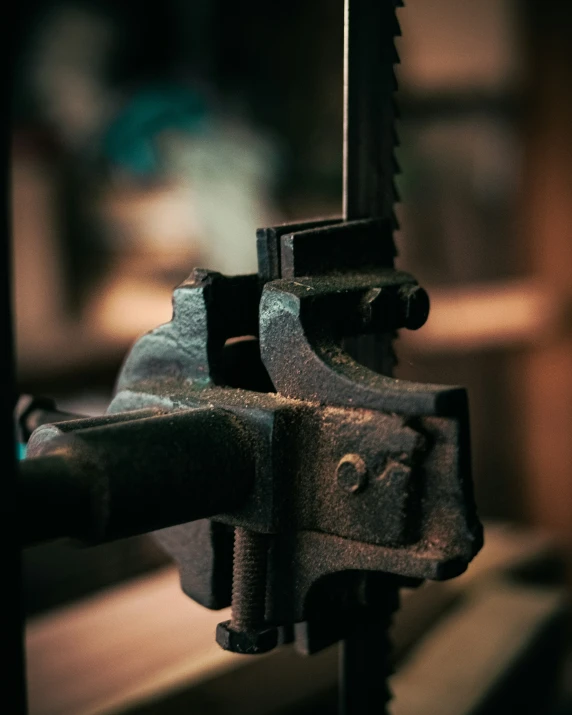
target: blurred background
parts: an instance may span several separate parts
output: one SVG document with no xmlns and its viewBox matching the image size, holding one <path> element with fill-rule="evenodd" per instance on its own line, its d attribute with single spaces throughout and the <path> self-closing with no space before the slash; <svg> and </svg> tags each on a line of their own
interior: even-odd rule
<svg viewBox="0 0 572 715">
<path fill-rule="evenodd" d="M 61 409 L 90 415 L 104 412 L 124 355 L 138 335 L 170 318 L 172 289 L 197 265 L 229 274 L 255 272 L 255 228 L 285 221 L 341 214 L 343 0 L 238 3 L 227 0 L 138 0 L 26 0 L 14 29 L 16 48 L 12 141 L 13 251 L 18 391 L 55 397 Z M 466 385 L 470 393 L 475 483 L 482 518 L 519 524 L 549 536 L 572 571 L 572 6 L 557 0 L 410 0 L 400 14 L 403 36 L 399 41 L 401 195 L 398 265 L 416 276 L 432 297 L 432 314 L 424 329 L 398 339 L 398 376 L 415 380 Z M 27 613 L 31 619 L 166 565 L 167 559 L 148 536 L 84 551 L 59 542 L 27 550 L 24 562 Z"/>
</svg>

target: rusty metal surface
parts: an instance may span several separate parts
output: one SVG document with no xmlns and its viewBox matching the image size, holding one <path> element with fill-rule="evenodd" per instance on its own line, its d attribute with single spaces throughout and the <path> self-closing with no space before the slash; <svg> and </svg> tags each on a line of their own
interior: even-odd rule
<svg viewBox="0 0 572 715">
<path fill-rule="evenodd" d="M 221 386 L 224 344 L 250 320 L 232 316 L 232 304 L 225 303 L 226 313 L 220 316 L 218 294 L 234 290 L 234 280 L 200 270 L 175 292 L 173 321 L 141 339 L 127 358 L 110 411 L 113 417 L 67 423 L 38 429 L 30 443 L 30 455 L 62 459 L 62 439 L 99 451 L 90 458 L 111 486 L 105 497 L 110 516 L 100 530 L 101 538 L 111 538 L 158 527 L 159 511 L 165 527 L 205 516 L 216 522 L 268 534 L 267 619 L 282 626 L 303 621 L 310 616 L 310 592 L 321 579 L 348 571 L 388 572 L 411 578 L 448 578 L 461 572 L 482 543 L 470 489 L 466 398 L 463 389 L 412 384 L 372 373 L 343 353 L 313 319 L 308 278 L 287 291 L 288 281 L 269 282 L 262 295 L 259 339 L 262 358 L 257 370 L 270 378 L 278 392 L 262 393 Z M 214 556 L 232 545 L 205 538 L 195 547 L 195 524 L 184 539 L 185 527 L 176 527 L 177 540 L 164 530 L 159 539 L 188 556 L 180 561 L 230 562 L 230 556 Z M 213 570 L 197 571 L 182 577 L 188 593 L 202 592 L 202 602 L 229 605 L 211 596 Z M 330 292 L 334 303 L 351 292 L 339 287 L 339 276 L 331 277 Z M 183 493 L 171 480 L 186 471 Z M 86 456 L 65 458 L 81 470 Z M 152 417 L 144 410 L 157 410 L 162 414 Z M 320 289 L 327 300 L 327 280 Z M 128 459 L 132 465 L 128 473 L 122 469 Z"/>
</svg>

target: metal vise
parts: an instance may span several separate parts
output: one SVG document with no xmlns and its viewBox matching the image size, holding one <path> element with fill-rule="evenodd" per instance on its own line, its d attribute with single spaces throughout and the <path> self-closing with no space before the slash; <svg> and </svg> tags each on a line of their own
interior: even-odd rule
<svg viewBox="0 0 572 715">
<path fill-rule="evenodd" d="M 92 543 L 154 530 L 159 541 L 179 563 L 184 593 L 211 609 L 232 605 L 232 620 L 219 625 L 216 639 L 223 648 L 242 653 L 260 653 L 293 639 L 304 652 L 314 652 L 342 638 L 360 608 L 376 603 L 390 579 L 393 586 L 460 575 L 482 544 L 482 533 L 474 505 L 470 472 L 467 401 L 464 389 L 406 382 L 368 370 L 343 348 L 362 334 L 382 335 L 385 370 L 391 369 L 391 337 L 399 327 L 420 328 L 428 317 L 429 298 L 410 275 L 393 269 L 394 249 L 389 222 L 374 220 L 347 222 L 331 220 L 258 231 L 259 274 L 231 278 L 198 269 L 175 291 L 173 320 L 138 340 L 124 364 L 108 414 L 100 418 L 67 421 L 38 428 L 31 437 L 21 476 L 27 540 L 67 534 Z"/>
</svg>

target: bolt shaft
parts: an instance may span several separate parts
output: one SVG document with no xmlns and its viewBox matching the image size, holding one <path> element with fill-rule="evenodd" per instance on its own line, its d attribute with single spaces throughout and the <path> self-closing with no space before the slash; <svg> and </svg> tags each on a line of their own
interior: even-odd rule
<svg viewBox="0 0 572 715">
<path fill-rule="evenodd" d="M 268 550 L 268 535 L 260 534 L 241 527 L 235 527 L 231 620 L 230 627 L 237 631 L 253 631 L 263 628 L 265 621 L 266 591 L 267 560 Z"/>
</svg>

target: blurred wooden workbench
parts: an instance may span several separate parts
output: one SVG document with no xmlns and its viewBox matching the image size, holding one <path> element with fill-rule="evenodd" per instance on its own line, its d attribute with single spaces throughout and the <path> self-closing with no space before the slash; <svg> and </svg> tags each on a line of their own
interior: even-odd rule
<svg viewBox="0 0 572 715">
<path fill-rule="evenodd" d="M 335 697 L 337 649 L 330 649 L 310 659 L 300 658 L 287 647 L 262 658 L 251 659 L 222 652 L 214 642 L 214 628 L 227 614 L 208 611 L 187 599 L 180 590 L 176 569 L 168 567 L 29 621 L 26 629 L 30 715 L 91 715 L 203 713 L 243 715 L 295 712 L 328 712 Z M 450 715 L 479 714 L 504 692 L 505 703 L 550 696 L 564 648 L 563 625 L 567 607 L 560 585 L 560 559 L 549 538 L 513 527 L 489 526 L 486 545 L 465 575 L 444 584 L 427 584 L 416 591 L 406 591 L 393 629 L 399 670 L 393 680 L 395 715 L 433 714 Z M 529 674 L 516 691 L 511 679 L 520 672 Z"/>
</svg>

